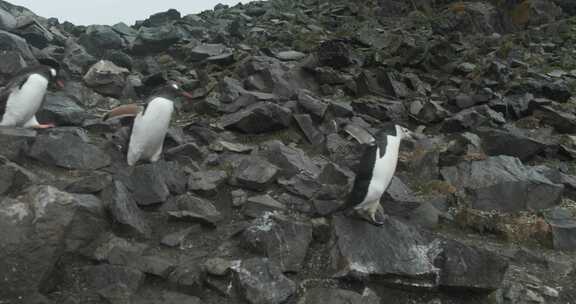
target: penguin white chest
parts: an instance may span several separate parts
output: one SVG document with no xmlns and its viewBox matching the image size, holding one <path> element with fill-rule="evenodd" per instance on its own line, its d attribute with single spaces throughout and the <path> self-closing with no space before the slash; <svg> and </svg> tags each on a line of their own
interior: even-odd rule
<svg viewBox="0 0 576 304">
<path fill-rule="evenodd" d="M 380 148 L 377 149 L 376 154 L 376 160 L 374 166 L 372 177 L 367 193 L 367 196 L 363 203 L 369 203 L 379 201 L 381 197 L 388 187 L 394 175 L 396 169 L 400 144 L 400 139 L 392 136 L 388 136 L 386 150 L 382 158 L 380 155 Z"/>
<path fill-rule="evenodd" d="M 135 119 L 130 141 L 128 155 L 128 162 L 130 166 L 134 164 L 140 159 L 148 159 L 155 162 L 160 156 L 162 149 L 165 136 L 169 127 L 173 110 L 173 101 L 159 97 L 152 100 L 148 105 L 144 113 L 140 113 Z"/>
<path fill-rule="evenodd" d="M 16 88 L 9 96 L 7 102 L 5 112 L 0 123 L 3 126 L 22 126 L 32 119 L 42 104 L 48 85 L 48 80 L 44 77 L 38 74 L 32 74 L 20 88 Z"/>
</svg>

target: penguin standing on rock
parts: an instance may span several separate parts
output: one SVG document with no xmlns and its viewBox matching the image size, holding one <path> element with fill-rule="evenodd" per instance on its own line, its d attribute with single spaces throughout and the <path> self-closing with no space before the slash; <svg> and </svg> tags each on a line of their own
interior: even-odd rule
<svg viewBox="0 0 576 304">
<path fill-rule="evenodd" d="M 329 215 L 346 210 L 353 209 L 363 218 L 375 225 L 382 225 L 384 222 L 384 213 L 380 203 L 380 199 L 387 189 L 394 175 L 398 160 L 400 144 L 403 139 L 414 139 L 414 133 L 407 129 L 399 125 L 394 125 L 380 130 L 374 135 L 374 140 L 369 143 L 361 158 L 352 190 L 346 202 L 341 206 L 330 212 L 326 215 Z"/>
<path fill-rule="evenodd" d="M 117 107 L 108 112 L 103 118 L 103 122 L 115 118 L 121 120 L 123 124 L 130 124 L 130 132 L 127 156 L 127 162 L 129 166 L 133 166 L 140 160 L 155 162 L 159 160 L 163 149 L 163 143 L 169 127 L 174 108 L 174 104 L 173 100 L 179 95 L 192 99 L 192 95 L 182 90 L 178 84 L 174 82 L 169 82 L 146 101 L 145 105 L 130 104 Z"/>
<path fill-rule="evenodd" d="M 50 83 L 54 81 L 59 87 L 63 88 L 63 83 L 56 79 L 57 73 L 56 69 L 46 65 L 38 65 L 26 68 L 18 72 L 0 91 L 0 116 L 1 114 L 0 126 L 13 127 L 40 128 L 50 128 L 55 126 L 51 124 L 39 124 L 36 118 L 35 114 L 42 106 L 46 92 Z"/>
</svg>

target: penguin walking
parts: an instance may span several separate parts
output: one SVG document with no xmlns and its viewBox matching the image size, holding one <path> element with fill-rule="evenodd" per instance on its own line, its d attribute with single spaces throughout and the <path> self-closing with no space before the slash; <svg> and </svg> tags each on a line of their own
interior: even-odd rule
<svg viewBox="0 0 576 304">
<path fill-rule="evenodd" d="M 130 104 L 117 107 L 108 112 L 103 118 L 103 122 L 115 118 L 121 120 L 122 124 L 130 126 L 130 131 L 127 155 L 127 162 L 129 166 L 134 166 L 139 160 L 154 162 L 159 161 L 163 148 L 164 140 L 169 127 L 174 109 L 174 104 L 173 100 L 180 94 L 191 99 L 192 95 L 184 91 L 175 82 L 170 82 L 156 93 L 151 96 L 144 105 Z"/>
<path fill-rule="evenodd" d="M 38 128 L 50 128 L 55 126 L 52 124 L 40 124 L 37 120 L 35 114 L 42 106 L 46 92 L 50 84 L 54 81 L 62 89 L 63 83 L 56 79 L 57 75 L 57 70 L 47 65 L 37 65 L 21 69 L 0 91 L 0 116 L 1 114 L 0 126 L 13 127 Z"/>
<path fill-rule="evenodd" d="M 380 199 L 387 189 L 394 175 L 398 160 L 400 144 L 403 139 L 414 139 L 414 134 L 409 130 L 399 125 L 394 125 L 390 128 L 386 128 L 379 131 L 374 135 L 374 140 L 367 144 L 367 146 L 361 158 L 352 190 L 346 202 L 341 206 L 330 212 L 326 216 L 338 212 L 347 211 L 353 209 L 363 218 L 375 225 L 383 225 L 384 213 L 380 203 Z"/>
</svg>

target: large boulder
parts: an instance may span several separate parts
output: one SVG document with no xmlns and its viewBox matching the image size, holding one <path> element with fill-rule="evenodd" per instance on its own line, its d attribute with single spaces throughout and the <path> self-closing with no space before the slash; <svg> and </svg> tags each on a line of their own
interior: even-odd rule
<svg viewBox="0 0 576 304">
<path fill-rule="evenodd" d="M 121 97 L 127 82 L 126 81 L 126 76 L 130 73 L 127 69 L 116 66 L 114 63 L 105 60 L 101 60 L 92 66 L 83 78 L 86 85 L 95 91 L 106 96 L 115 97 Z"/>
<path fill-rule="evenodd" d="M 99 57 L 109 50 L 122 49 L 126 47 L 126 43 L 122 38 L 112 27 L 105 25 L 92 25 L 87 27 L 85 33 L 78 38 L 78 43 L 81 45 L 91 54 Z"/>
<path fill-rule="evenodd" d="M 75 227 L 74 223 L 80 203 L 77 197 L 48 186 L 35 186 L 27 190 L 24 196 L 14 199 L 4 199 L 0 204 L 0 272 L 2 276 L 0 292 L 0 298 L 13 303 L 18 303 L 20 299 L 46 288 L 51 288 L 54 281 L 50 277 L 56 269 L 56 264 L 63 253 L 65 248 L 65 242 L 74 231 Z M 93 225 L 91 233 L 98 233 L 98 227 Z"/>
<path fill-rule="evenodd" d="M 276 131 L 285 129 L 289 126 L 291 118 L 291 110 L 271 102 L 262 102 L 250 106 L 245 109 L 235 113 L 223 116 L 221 119 L 220 124 L 225 128 L 232 130 L 236 130 L 244 133 L 253 134 L 258 134 Z"/>
<path fill-rule="evenodd" d="M 456 166 L 441 169 L 441 173 L 444 179 L 467 195 L 471 208 L 487 211 L 514 212 L 528 210 L 538 210 L 552 207 L 560 202 L 564 189 L 563 185 L 554 183 L 535 169 L 523 165 L 519 159 L 508 156 L 498 156 L 482 161 L 463 162 Z"/>
<path fill-rule="evenodd" d="M 64 133 L 51 133 L 37 137 L 34 143 L 28 152 L 29 156 L 46 164 L 68 169 L 79 170 L 96 170 L 110 165 L 111 159 L 109 155 L 96 146 L 86 142 L 81 137 L 70 133 L 66 132 Z"/>
<path fill-rule="evenodd" d="M 4 31 L 0 30 L 0 50 L 7 51 L 14 51 L 21 55 L 24 60 L 29 64 L 33 64 L 38 63 L 31 49 L 27 43 L 24 39 L 14 34 Z"/>
<path fill-rule="evenodd" d="M 381 278 L 394 285 L 424 288 L 436 287 L 440 274 L 440 269 L 435 266 L 434 262 L 437 256 L 441 251 L 441 242 L 432 240 L 413 227 L 405 225 L 396 220 L 388 219 L 380 229 L 366 222 L 339 216 L 334 218 L 334 229 L 333 233 L 336 243 L 332 250 L 332 265 L 336 266 L 336 277 L 365 277 L 372 276 Z"/>
<path fill-rule="evenodd" d="M 168 24 L 158 27 L 141 27 L 135 40 L 132 47 L 132 52 L 139 54 L 145 54 L 156 53 L 168 49 L 170 46 L 179 41 L 180 37 L 177 29 L 173 25 Z"/>
</svg>

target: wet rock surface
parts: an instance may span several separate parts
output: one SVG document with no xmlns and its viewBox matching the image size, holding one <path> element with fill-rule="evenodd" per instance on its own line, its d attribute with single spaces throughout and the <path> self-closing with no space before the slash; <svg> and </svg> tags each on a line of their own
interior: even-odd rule
<svg viewBox="0 0 576 304">
<path fill-rule="evenodd" d="M 576 65 L 572 51 L 576 45 L 576 10 L 571 1 L 409 1 L 391 0 L 360 2 L 343 1 L 273 0 L 220 6 L 198 14 L 171 9 L 130 24 L 80 26 L 41 17 L 26 9 L 0 0 L 0 86 L 4 86 L 19 69 L 40 62 L 59 66 L 66 87 L 50 86 L 37 121 L 57 125 L 52 129 L 0 128 L 0 303 L 196 303 L 219 304 L 270 303 L 391 303 L 462 304 L 571 303 L 576 297 L 575 281 L 576 219 Z M 387 217 L 380 228 L 346 213 L 323 216 L 348 199 L 366 142 L 387 123 L 397 123 L 415 132 L 415 139 L 402 141 L 395 175 L 380 203 Z M 102 121 L 105 112 L 120 105 L 142 102 L 167 81 L 177 81 L 193 98 L 178 98 L 159 162 L 127 166 L 126 157 L 130 128 L 129 119 Z"/>
</svg>

